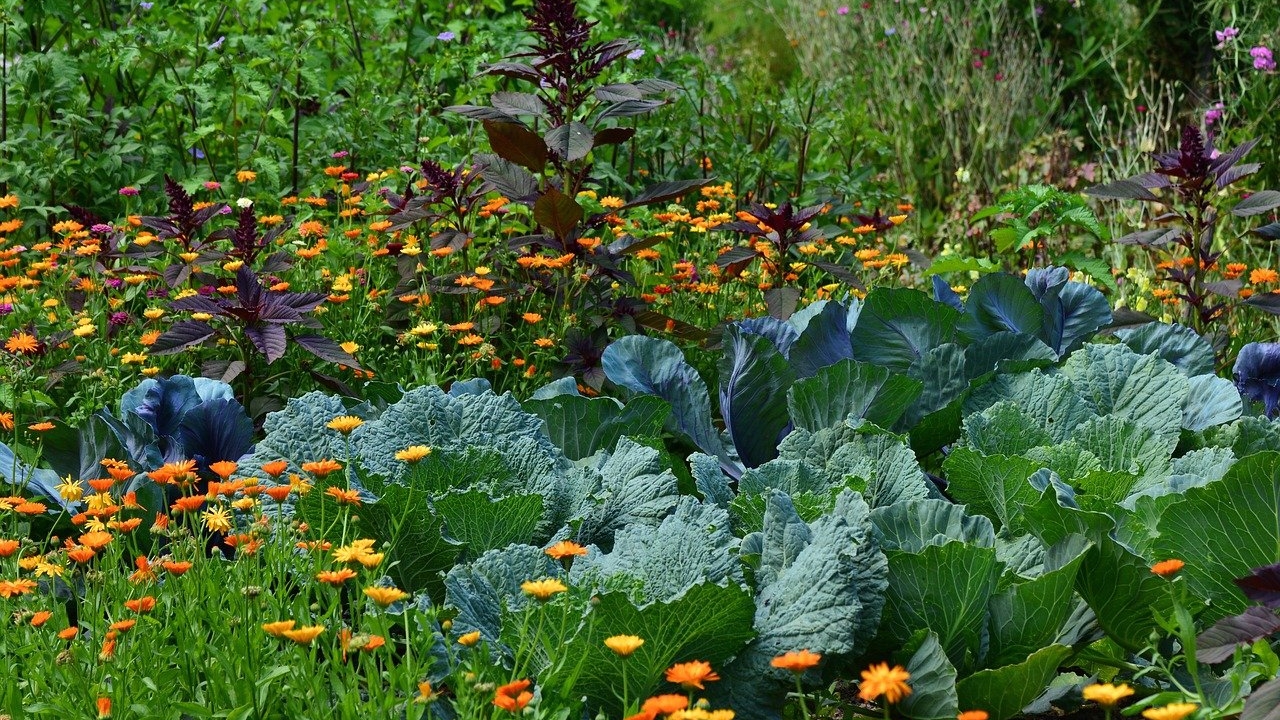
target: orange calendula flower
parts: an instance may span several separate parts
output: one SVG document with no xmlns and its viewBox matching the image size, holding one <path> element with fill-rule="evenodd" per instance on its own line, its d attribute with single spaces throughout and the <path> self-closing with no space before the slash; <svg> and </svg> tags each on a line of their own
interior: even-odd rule
<svg viewBox="0 0 1280 720">
<path fill-rule="evenodd" d="M 126 608 L 138 614 L 145 614 L 154 610 L 156 603 L 156 599 L 152 596 L 145 596 L 140 598 L 129 600 L 124 603 Z"/>
<path fill-rule="evenodd" d="M 458 643 L 467 647 L 473 646 L 478 643 L 481 638 L 481 632 L 477 630 L 462 635 L 458 637 Z"/>
<path fill-rule="evenodd" d="M 544 551 L 547 555 L 555 559 L 563 559 L 568 557 L 581 556 L 585 556 L 588 552 L 587 548 L 571 541 L 563 540 L 556 543 Z"/>
<path fill-rule="evenodd" d="M 75 638 L 79 632 L 79 628 L 76 626 L 71 626 L 58 632 L 57 636 L 60 639 L 69 641 Z"/>
<path fill-rule="evenodd" d="M 315 476 L 322 478 L 327 476 L 344 468 L 340 463 L 330 459 L 323 459 L 323 460 L 304 463 L 302 466 L 302 470 Z"/>
<path fill-rule="evenodd" d="M 52 422 L 45 421 L 43 422 L 35 423 L 28 426 L 28 429 L 35 432 L 46 432 L 52 430 L 56 427 Z"/>
<path fill-rule="evenodd" d="M 39 611 L 32 616 L 29 623 L 32 627 L 40 627 L 47 623 L 52 617 L 53 613 L 49 611 Z"/>
<path fill-rule="evenodd" d="M 396 452 L 394 457 L 400 461 L 412 464 L 418 462 L 431 455 L 432 451 L 430 447 L 422 445 L 414 445 Z"/>
<path fill-rule="evenodd" d="M 127 619 L 114 622 L 110 626 L 110 630 L 122 633 L 128 632 L 130 630 L 136 625 L 136 619 Z"/>
<path fill-rule="evenodd" d="M 275 460 L 262 465 L 262 471 L 271 477 L 276 478 L 283 474 L 288 468 L 288 462 L 284 460 Z"/>
<path fill-rule="evenodd" d="M 386 607 L 394 603 L 409 597 L 408 593 L 398 588 L 381 586 L 372 586 L 364 589 L 364 594 L 382 607 Z"/>
<path fill-rule="evenodd" d="M 24 332 L 20 332 L 13 335 L 7 339 L 4 346 L 6 351 L 13 354 L 23 354 L 34 353 L 40 348 L 40 343 L 34 336 Z"/>
<path fill-rule="evenodd" d="M 667 681 L 680 685 L 686 689 L 705 689 L 703 683 L 720 680 L 719 676 L 712 670 L 710 663 L 703 661 L 692 661 L 684 663 L 678 663 L 667 669 L 665 675 Z"/>
<path fill-rule="evenodd" d="M 108 697 L 100 697 L 96 699 L 97 717 L 100 719 L 110 717 L 112 712 L 112 700 Z"/>
<path fill-rule="evenodd" d="M 887 663 L 881 663 L 861 672 L 862 682 L 859 691 L 859 697 L 865 701 L 871 702 L 881 697 L 888 703 L 896 703 L 911 694 L 911 689 L 908 682 L 910 675 L 903 667 L 895 665 L 891 669 Z"/>
<path fill-rule="evenodd" d="M 771 666 L 797 673 L 801 673 L 817 665 L 821 660 L 821 654 L 811 652 L 807 649 L 799 651 L 790 651 L 782 655 L 773 658 L 770 662 Z"/>
<path fill-rule="evenodd" d="M 988 720 L 989 714 L 983 710 L 970 710 L 961 712 L 957 715 L 957 720 Z"/>
<path fill-rule="evenodd" d="M 42 503 L 27 501 L 19 504 L 13 507 L 13 511 L 19 514 L 30 515 L 37 515 L 44 514 L 48 509 L 46 505 Z"/>
<path fill-rule="evenodd" d="M 280 637 L 285 632 L 293 629 L 296 623 L 294 620 L 282 620 L 261 625 L 262 629 L 269 634 L 273 636 Z"/>
<path fill-rule="evenodd" d="M 1280 273 L 1273 269 L 1267 268 L 1259 268 L 1250 271 L 1249 279 L 1251 284 L 1258 284 L 1275 283 L 1280 281 Z"/>
<path fill-rule="evenodd" d="M 318 625 L 316 626 L 309 626 L 283 631 L 280 635 L 298 644 L 309 644 L 325 631 L 325 627 Z"/>
<path fill-rule="evenodd" d="M 2 412 L 0 415 L 0 430 L 11 431 L 14 429 L 15 425 L 13 412 Z"/>
<path fill-rule="evenodd" d="M 192 566 L 192 562 L 182 561 L 164 561 L 162 566 L 169 574 L 176 577 L 185 574 Z"/>
<path fill-rule="evenodd" d="M 293 488 L 289 485 L 278 485 L 263 490 L 270 498 L 278 503 L 282 503 L 291 493 Z"/>
<path fill-rule="evenodd" d="M 81 535 L 79 539 L 79 544 L 91 548 L 95 550 L 99 550 L 105 547 L 113 540 L 113 536 L 109 533 L 100 531 L 93 531 Z"/>
<path fill-rule="evenodd" d="M 206 501 L 206 496 L 202 495 L 181 497 L 170 506 L 171 511 L 178 513 L 186 513 L 193 512 L 199 509 Z"/>
<path fill-rule="evenodd" d="M 620 657 L 628 657 L 641 647 L 645 643 L 644 639 L 633 635 L 616 635 L 605 639 L 603 644 Z"/>
<path fill-rule="evenodd" d="M 78 546 L 67 550 L 67 557 L 78 564 L 83 564 L 87 563 L 95 557 L 97 553 L 91 548 L 82 546 Z"/>
<path fill-rule="evenodd" d="M 322 571 L 316 574 L 316 578 L 318 581 L 335 586 L 339 586 L 351 579 L 357 577 L 357 573 L 348 568 L 343 568 L 335 571 Z"/>
<path fill-rule="evenodd" d="M 512 713 L 517 713 L 525 708 L 534 696 L 528 689 L 532 682 L 527 679 L 521 679 L 501 686 L 496 690 L 493 705 Z"/>
<path fill-rule="evenodd" d="M 233 461 L 224 460 L 209 464 L 210 470 L 225 481 L 229 479 L 232 474 L 238 469 L 238 464 Z"/>
<path fill-rule="evenodd" d="M 526 581 L 521 584 L 522 591 L 538 600 L 545 601 L 554 595 L 560 593 L 564 592 L 568 589 L 562 582 L 554 578 L 549 578 L 535 581 Z"/>
<path fill-rule="evenodd" d="M 361 505 L 360 497 L 358 491 L 354 490 L 344 490 L 335 486 L 331 486 L 326 489 L 326 494 L 332 496 L 340 504 L 347 504 L 355 506 Z"/>
<path fill-rule="evenodd" d="M 1152 573 L 1162 577 L 1171 577 L 1181 570 L 1186 565 L 1181 559 L 1168 559 L 1156 563 L 1151 568 Z"/>
<path fill-rule="evenodd" d="M 656 714 L 669 714 L 685 709 L 688 705 L 688 699 L 686 695 L 672 694 L 664 694 L 651 697 L 645 700 L 641 708 L 643 712 L 650 712 Z"/>
<path fill-rule="evenodd" d="M 12 539 L 0 539 L 0 557 L 7 557 L 11 556 L 19 549 L 21 545 L 20 541 Z"/>
</svg>

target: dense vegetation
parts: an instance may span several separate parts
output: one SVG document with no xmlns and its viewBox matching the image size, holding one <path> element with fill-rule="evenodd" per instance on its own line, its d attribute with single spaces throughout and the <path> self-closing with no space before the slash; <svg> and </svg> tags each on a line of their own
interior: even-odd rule
<svg viewBox="0 0 1280 720">
<path fill-rule="evenodd" d="M 0 102 L 0 586 L 0 717 L 329 718 L 831 718 L 864 715 L 931 720 L 997 720 L 1078 710 L 1086 703 L 1158 720 L 1268 719 L 1280 704 L 1280 504 L 1280 193 L 1275 138 L 1277 10 L 1262 3 L 1113 0 L 1021 6 L 994 2 L 869 3 L 642 1 L 224 3 L 47 1 L 0 8 L 4 84 Z"/>
</svg>

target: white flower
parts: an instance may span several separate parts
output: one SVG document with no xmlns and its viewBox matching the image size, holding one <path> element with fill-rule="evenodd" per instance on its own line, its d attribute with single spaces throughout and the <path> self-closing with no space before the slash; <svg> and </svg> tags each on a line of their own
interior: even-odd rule
<svg viewBox="0 0 1280 720">
<path fill-rule="evenodd" d="M 249 198 L 245 197 L 241 197 L 236 201 L 236 205 L 241 208 L 244 209 L 251 207 L 253 204 L 253 200 Z"/>
</svg>

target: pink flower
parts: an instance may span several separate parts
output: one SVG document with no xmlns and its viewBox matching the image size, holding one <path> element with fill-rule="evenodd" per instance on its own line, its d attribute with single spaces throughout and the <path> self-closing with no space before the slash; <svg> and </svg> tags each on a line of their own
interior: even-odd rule
<svg viewBox="0 0 1280 720">
<path fill-rule="evenodd" d="M 139 190 L 136 188 L 127 186 L 119 188 L 118 194 L 124 196 L 135 196 L 139 195 Z"/>
<path fill-rule="evenodd" d="M 1232 27 L 1227 27 L 1220 31 L 1215 31 L 1215 37 L 1219 44 L 1218 49 L 1222 48 L 1227 42 L 1232 40 L 1238 36 L 1239 32 L 1238 28 Z"/>
<path fill-rule="evenodd" d="M 1250 55 L 1253 59 L 1253 68 L 1266 72 L 1273 72 L 1277 67 L 1271 50 L 1263 45 L 1250 49 Z"/>
<path fill-rule="evenodd" d="M 837 8 L 836 13 L 841 16 L 848 15 L 850 11 L 849 5 L 842 5 Z"/>
</svg>

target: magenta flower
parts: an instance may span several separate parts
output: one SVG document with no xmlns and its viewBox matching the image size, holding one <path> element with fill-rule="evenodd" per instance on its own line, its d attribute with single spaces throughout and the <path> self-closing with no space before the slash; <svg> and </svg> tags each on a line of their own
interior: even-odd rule
<svg viewBox="0 0 1280 720">
<path fill-rule="evenodd" d="M 1204 119 L 1205 126 L 1211 126 L 1223 117 L 1224 104 L 1220 102 L 1213 104 L 1210 109 L 1205 112 Z"/>
<path fill-rule="evenodd" d="M 1239 29 L 1234 27 L 1227 27 L 1220 31 L 1215 31 L 1215 37 L 1219 44 L 1216 46 L 1220 49 L 1228 42 L 1239 36 Z"/>
<path fill-rule="evenodd" d="M 139 190 L 137 188 L 126 186 L 119 189 L 118 194 L 124 196 L 136 196 L 139 194 Z"/>
<path fill-rule="evenodd" d="M 850 11 L 850 7 L 847 5 L 842 5 L 837 8 L 836 13 L 841 16 L 848 15 Z"/>
<path fill-rule="evenodd" d="M 1271 50 L 1263 45 L 1250 49 L 1250 55 L 1253 59 L 1253 68 L 1266 72 L 1273 72 L 1276 68 L 1276 64 Z"/>
</svg>

